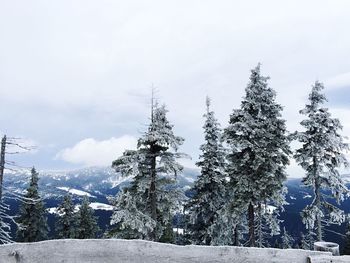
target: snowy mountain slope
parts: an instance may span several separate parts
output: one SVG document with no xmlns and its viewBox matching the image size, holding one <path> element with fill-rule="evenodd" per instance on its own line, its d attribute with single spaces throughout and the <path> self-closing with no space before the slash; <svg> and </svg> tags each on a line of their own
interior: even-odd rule
<svg viewBox="0 0 350 263">
<path fill-rule="evenodd" d="M 107 197 L 116 195 L 122 187 L 128 184 L 129 178 L 123 178 L 111 168 L 105 168 L 94 167 L 77 170 L 69 171 L 41 171 L 40 176 L 39 187 L 46 204 L 46 207 L 52 209 L 49 211 L 54 212 L 54 210 L 62 200 L 62 196 L 69 192 L 72 194 L 73 201 L 78 205 L 84 195 L 88 196 L 92 203 L 91 206 L 95 211 L 95 215 L 99 217 L 99 226 L 104 230 L 108 226 L 112 208 L 108 202 Z M 308 189 L 301 187 L 301 179 L 289 179 L 286 184 L 288 191 L 286 199 L 289 204 L 285 207 L 285 211 L 281 214 L 281 218 L 287 229 L 291 229 L 291 234 L 297 238 L 304 229 L 303 225 L 300 218 L 300 212 L 312 199 L 312 192 Z M 6 173 L 4 177 L 4 184 L 8 192 L 24 193 L 30 176 L 29 172 L 25 171 L 21 171 L 17 173 Z M 200 171 L 193 169 L 185 169 L 182 175 L 178 175 L 178 187 L 184 190 L 189 195 L 191 195 L 190 188 Z M 49 214 L 49 226 L 54 229 L 55 214 Z M 342 204 L 342 208 L 347 212 L 350 212 L 350 199 Z M 11 202 L 11 211 L 14 215 L 18 210 L 18 203 Z M 330 241 L 343 242 L 336 236 L 330 236 Z M 343 227 L 336 227 L 332 229 L 342 232 L 344 231 Z M 347 176 L 350 180 L 350 175 Z"/>
<path fill-rule="evenodd" d="M 65 194 L 65 192 L 69 192 L 74 195 L 81 196 L 85 195 L 93 198 L 97 198 L 100 196 L 115 195 L 120 189 L 130 181 L 130 178 L 126 178 L 115 172 L 112 168 L 104 167 L 92 167 L 83 169 L 68 171 L 39 171 L 39 187 L 44 199 L 55 197 L 59 197 Z M 4 176 L 4 185 L 9 191 L 18 192 L 23 192 L 26 188 L 30 175 L 29 171 L 25 170 L 22 170 L 16 173 L 12 172 L 6 172 Z M 184 187 L 190 185 L 192 185 L 199 172 L 194 169 L 184 169 L 184 173 L 179 175 L 178 176 L 179 187 Z"/>
<path fill-rule="evenodd" d="M 54 235 L 54 225 L 56 214 L 56 209 L 62 200 L 64 195 L 68 193 L 72 195 L 73 202 L 78 205 L 84 196 L 88 196 L 91 203 L 90 207 L 94 209 L 101 229 L 105 230 L 108 226 L 113 207 L 109 203 L 107 198 L 115 195 L 119 192 L 121 188 L 128 184 L 131 178 L 123 178 L 112 169 L 107 167 L 92 167 L 70 171 L 39 171 L 39 190 L 45 202 L 48 209 L 48 222 L 51 229 L 50 235 Z M 22 170 L 17 172 L 7 172 L 4 176 L 4 186 L 8 192 L 15 193 L 25 193 L 30 176 L 29 170 Z M 178 175 L 178 187 L 186 190 L 191 188 L 193 182 L 198 175 L 198 171 L 194 169 L 185 169 L 183 174 Z M 19 203 L 13 200 L 8 200 L 12 214 L 17 214 Z"/>
</svg>

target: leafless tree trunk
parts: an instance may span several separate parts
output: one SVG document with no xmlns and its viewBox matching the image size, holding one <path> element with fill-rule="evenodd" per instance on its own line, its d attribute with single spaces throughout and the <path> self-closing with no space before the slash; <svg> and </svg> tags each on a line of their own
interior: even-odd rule
<svg viewBox="0 0 350 263">
<path fill-rule="evenodd" d="M 6 146 L 6 142 L 7 140 L 6 135 L 4 135 L 1 141 L 1 145 L 0 162 L 0 202 L 2 198 L 3 178 L 5 165 L 5 158 Z"/>
</svg>

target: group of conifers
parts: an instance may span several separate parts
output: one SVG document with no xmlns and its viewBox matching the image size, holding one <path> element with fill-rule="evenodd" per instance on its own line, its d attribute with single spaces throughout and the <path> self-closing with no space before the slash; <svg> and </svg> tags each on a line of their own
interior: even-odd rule
<svg viewBox="0 0 350 263">
<path fill-rule="evenodd" d="M 13 221 L 17 226 L 17 228 L 15 240 L 19 242 L 34 242 L 48 239 L 49 228 L 47 222 L 47 213 L 44 202 L 39 193 L 38 188 L 38 183 L 39 177 L 34 167 L 32 168 L 30 181 L 25 195 L 19 198 L 22 204 L 21 204 L 18 216 L 15 216 Z M 99 232 L 99 228 L 97 223 L 97 219 L 94 215 L 93 209 L 89 206 L 90 202 L 86 196 L 82 199 L 82 203 L 78 206 L 74 205 L 71 195 L 64 196 L 64 197 L 62 202 L 54 212 L 56 213 L 56 222 L 54 230 L 55 234 L 49 238 L 76 238 L 81 239 L 96 238 Z M 7 241 L 12 241 L 11 239 Z"/>
<path fill-rule="evenodd" d="M 176 186 L 176 177 L 182 170 L 182 166 L 177 162 L 177 158 L 184 158 L 185 154 L 177 152 L 184 139 L 174 135 L 173 130 L 166 117 L 166 108 L 153 102 L 149 128 L 140 138 L 136 150 L 128 150 L 112 164 L 115 170 L 125 176 L 130 176 L 132 180 L 129 187 L 125 187 L 113 201 L 115 208 L 111 220 L 114 230 L 110 233 L 112 237 L 127 238 L 135 238 L 166 242 L 173 242 L 172 222 L 175 212 L 181 210 L 184 230 L 183 242 L 204 245 L 221 245 L 270 246 L 270 237 L 281 233 L 279 215 L 286 203 L 285 196 L 287 191 L 284 185 L 287 177 L 286 168 L 292 158 L 306 171 L 302 181 L 303 185 L 313 190 L 313 199 L 303 210 L 301 214 L 306 230 L 302 235 L 301 247 L 312 248 L 313 240 L 323 240 L 325 225 L 343 223 L 347 216 L 329 199 L 335 199 L 338 204 L 350 193 L 337 169 L 348 164 L 344 152 L 349 148 L 340 133 L 342 127 L 338 119 L 332 117 L 328 109 L 323 106 L 327 99 L 323 93 L 324 85 L 318 81 L 313 84 L 307 105 L 299 112 L 306 118 L 301 122 L 302 130 L 291 133 L 287 131 L 285 120 L 281 117 L 282 106 L 276 102 L 276 93 L 268 84 L 268 77 L 261 76 L 260 63 L 251 73 L 244 97 L 239 108 L 233 110 L 227 126 L 222 130 L 210 107 L 210 100 L 207 98 L 204 129 L 205 143 L 200 147 L 201 153 L 197 166 L 202 170 L 191 190 L 185 195 Z M 281 243 L 291 243 L 292 238 L 284 228 Z M 292 151 L 290 144 L 295 140 L 297 148 Z"/>
<path fill-rule="evenodd" d="M 173 133 L 173 127 L 166 118 L 167 109 L 152 99 L 151 117 L 148 128 L 139 139 L 136 150 L 126 150 L 123 155 L 113 162 L 112 167 L 120 174 L 131 178 L 130 184 L 122 189 L 115 198 L 110 199 L 115 208 L 110 222 L 111 226 L 105 237 L 149 240 L 163 242 L 191 243 L 201 245 L 222 245 L 269 246 L 270 237 L 283 233 L 282 242 L 285 248 L 291 246 L 292 238 L 285 230 L 280 230 L 279 212 L 284 210 L 286 190 L 285 183 L 287 177 L 286 168 L 292 157 L 306 171 L 301 183 L 313 190 L 313 199 L 303 210 L 301 215 L 307 231 L 302 236 L 302 248 L 311 248 L 313 241 L 323 239 L 325 225 L 344 223 L 347 215 L 329 200 L 334 198 L 339 204 L 350 193 L 337 170 L 347 163 L 344 153 L 348 148 L 340 132 L 342 127 L 338 119 L 332 117 L 328 109 L 323 106 L 327 99 L 322 92 L 323 84 L 317 81 L 312 87 L 308 103 L 300 112 L 306 117 L 301 123 L 303 130 L 291 133 L 287 131 L 285 121 L 281 116 L 282 106 L 276 102 L 276 93 L 268 84 L 268 77 L 261 76 L 260 63 L 251 73 L 244 97 L 239 108 L 233 110 L 227 126 L 222 130 L 210 107 L 210 101 L 207 97 L 204 130 L 204 144 L 200 146 L 201 153 L 197 165 L 201 170 L 191 190 L 185 192 L 177 186 L 177 176 L 183 169 L 177 159 L 189 157 L 178 150 L 185 140 Z M 33 168 L 31 180 L 20 211 L 20 216 L 16 220 L 18 226 L 17 237 L 19 241 L 31 242 L 46 239 L 48 229 L 46 221 L 44 205 L 38 193 L 38 175 Z M 56 227 L 57 236 L 61 238 L 95 238 L 98 230 L 95 218 L 86 198 L 77 212 L 70 197 L 66 196 L 57 211 L 58 215 Z M 173 226 L 175 220 L 181 220 L 184 231 L 180 236 L 174 237 Z M 292 141 L 297 141 L 298 148 L 292 151 L 290 145 Z"/>
</svg>

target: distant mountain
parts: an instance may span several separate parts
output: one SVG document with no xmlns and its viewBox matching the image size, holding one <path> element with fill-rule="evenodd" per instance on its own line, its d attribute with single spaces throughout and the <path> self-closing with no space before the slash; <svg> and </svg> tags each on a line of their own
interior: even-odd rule
<svg viewBox="0 0 350 263">
<path fill-rule="evenodd" d="M 99 218 L 99 226 L 104 230 L 108 227 L 110 217 L 112 213 L 112 207 L 109 205 L 107 197 L 114 196 L 119 192 L 121 188 L 129 183 L 130 179 L 122 177 L 111 168 L 103 167 L 93 167 L 69 171 L 43 171 L 39 172 L 40 178 L 39 185 L 40 191 L 44 199 L 49 212 L 49 224 L 51 228 L 51 235 L 54 235 L 55 209 L 67 192 L 71 193 L 75 203 L 79 203 L 83 196 L 88 196 L 92 203 L 91 206 L 95 209 L 95 213 Z M 286 200 L 289 204 L 285 206 L 285 211 L 281 213 L 280 217 L 283 221 L 282 225 L 286 227 L 297 240 L 302 232 L 305 230 L 300 217 L 300 213 L 303 208 L 312 201 L 312 191 L 301 186 L 301 180 L 292 178 L 287 181 L 286 185 L 288 189 Z M 7 172 L 4 176 L 4 185 L 7 192 L 18 193 L 24 193 L 30 177 L 29 171 L 24 170 L 17 172 Z M 199 170 L 186 168 L 182 174 L 178 175 L 178 187 L 182 189 L 189 195 L 194 182 L 199 173 Z M 326 240 L 342 243 L 343 241 L 341 236 L 326 231 Z M 11 213 L 14 214 L 18 212 L 18 202 L 10 199 Z M 346 200 L 341 206 L 348 214 L 350 211 L 350 200 Z M 344 226 L 331 226 L 330 231 L 345 232 Z M 343 175 L 349 183 L 350 183 L 350 175 Z"/>
<path fill-rule="evenodd" d="M 114 195 L 124 186 L 130 181 L 130 178 L 124 177 L 117 173 L 111 168 L 104 167 L 92 167 L 69 171 L 39 171 L 39 189 L 44 199 L 58 198 L 67 192 L 69 192 L 74 196 L 81 196 L 86 195 L 93 199 L 105 199 L 107 196 Z M 11 192 L 23 193 L 25 190 L 29 181 L 30 173 L 28 170 L 21 170 L 17 172 L 6 172 L 4 176 L 4 185 L 7 190 Z M 183 173 L 178 176 L 178 186 L 181 188 L 187 188 L 192 185 L 198 174 L 198 170 L 185 168 Z"/>
<path fill-rule="evenodd" d="M 91 202 L 91 206 L 95 211 L 95 215 L 98 216 L 100 228 L 104 230 L 108 227 L 111 214 L 112 214 L 112 207 L 110 206 L 107 198 L 116 195 L 122 187 L 127 186 L 131 178 L 126 178 L 115 172 L 112 168 L 104 167 L 91 167 L 69 171 L 39 171 L 39 190 L 46 204 L 47 209 L 49 213 L 48 217 L 49 225 L 51 229 L 50 235 L 55 236 L 54 229 L 56 207 L 63 200 L 63 196 L 69 192 L 72 196 L 73 200 L 76 204 L 80 203 L 83 196 L 88 196 Z M 30 171 L 26 170 L 20 170 L 16 172 L 8 171 L 4 174 L 4 183 L 5 193 L 25 193 L 30 177 Z M 185 168 L 183 173 L 177 176 L 178 180 L 178 187 L 186 191 L 190 189 L 198 174 L 198 170 Z M 19 204 L 17 200 L 9 199 L 5 199 L 10 206 L 11 214 L 15 215 L 18 211 Z"/>
</svg>

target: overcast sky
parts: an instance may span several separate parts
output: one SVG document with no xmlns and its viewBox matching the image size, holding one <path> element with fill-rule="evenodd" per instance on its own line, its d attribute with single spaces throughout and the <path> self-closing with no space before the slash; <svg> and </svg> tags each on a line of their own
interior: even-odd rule
<svg viewBox="0 0 350 263">
<path fill-rule="evenodd" d="M 350 15 L 350 1 L 345 0 L 271 1 L 207 1 L 203 0 L 145 1 L 66 0 L 54 1 L 0 0 L 0 107 L 1 133 L 11 136 L 20 136 L 37 145 L 37 150 L 15 158 L 22 165 L 35 165 L 39 169 L 67 169 L 93 165 L 108 165 L 126 148 L 134 147 L 136 139 L 148 123 L 150 88 L 152 84 L 158 88 L 158 98 L 169 108 L 169 119 L 175 126 L 176 133 L 187 139 L 181 150 L 191 155 L 195 162 L 199 153 L 198 149 L 203 140 L 202 130 L 205 96 L 212 97 L 213 107 L 221 124 L 225 127 L 232 109 L 239 107 L 252 68 L 261 61 L 263 74 L 270 76 L 270 86 L 277 91 L 277 101 L 284 106 L 283 116 L 288 122 L 288 129 L 292 131 L 299 128 L 298 124 L 302 117 L 297 113 L 306 102 L 312 83 L 318 79 L 324 83 L 329 101 L 328 106 L 344 125 L 343 135 L 350 135 Z M 293 164 L 289 169 L 290 176 L 301 176 L 303 172 Z"/>
</svg>

